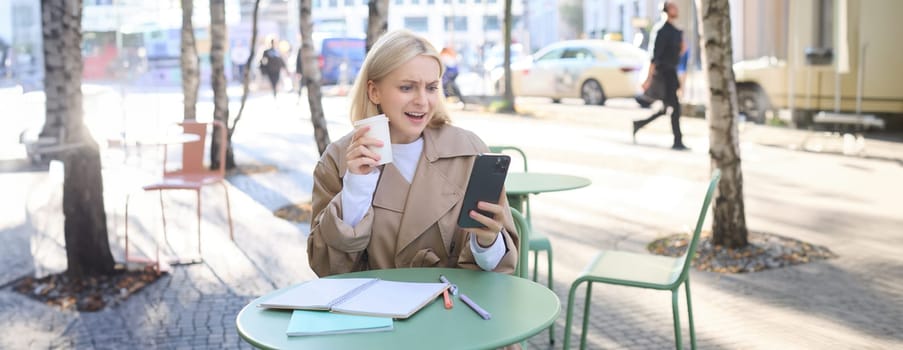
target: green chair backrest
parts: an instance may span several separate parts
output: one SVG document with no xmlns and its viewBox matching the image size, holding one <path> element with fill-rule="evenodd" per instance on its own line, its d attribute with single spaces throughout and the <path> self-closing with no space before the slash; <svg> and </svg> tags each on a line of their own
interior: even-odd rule
<svg viewBox="0 0 903 350">
<path fill-rule="evenodd" d="M 702 228 L 707 214 L 710 203 L 718 183 L 719 183 L 721 175 L 720 169 L 715 169 L 712 173 L 710 181 L 698 219 L 695 229 L 691 238 L 689 246 L 687 250 L 681 258 L 683 259 L 681 272 L 679 278 L 673 283 L 679 284 L 686 280 L 688 276 L 691 263 L 695 255 Z"/>
<path fill-rule="evenodd" d="M 511 151 L 519 154 L 523 165 L 523 172 L 528 172 L 527 158 L 524 151 L 514 146 L 502 145 L 495 145 L 493 146 L 489 146 L 490 152 L 497 153 L 507 153 L 504 151 Z M 524 200 L 524 213 L 522 213 L 526 215 L 526 222 L 532 224 L 532 220 L 531 217 L 532 213 L 530 208 L 529 195 Z"/>
<path fill-rule="evenodd" d="M 502 145 L 496 145 L 494 146 L 489 146 L 490 152 L 495 153 L 505 153 L 506 150 L 510 150 L 519 154 L 522 160 L 523 167 L 523 171 L 526 172 L 528 171 L 527 162 L 527 158 L 524 152 L 520 149 L 514 146 Z"/>
<path fill-rule="evenodd" d="M 528 270 L 527 266 L 528 260 L 529 238 L 531 231 L 530 226 L 522 214 L 516 208 L 510 208 L 511 214 L 519 237 L 518 256 L 518 263 L 515 272 L 516 275 L 523 278 L 528 278 L 527 274 Z"/>
</svg>

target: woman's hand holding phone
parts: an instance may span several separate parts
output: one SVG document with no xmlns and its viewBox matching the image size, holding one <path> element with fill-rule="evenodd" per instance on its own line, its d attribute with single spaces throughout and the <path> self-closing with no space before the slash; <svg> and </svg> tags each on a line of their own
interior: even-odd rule
<svg viewBox="0 0 903 350">
<path fill-rule="evenodd" d="M 501 205 L 488 202 L 481 201 L 477 203 L 477 208 L 483 211 L 491 213 L 492 218 L 482 214 L 476 210 L 471 210 L 468 215 L 473 219 L 483 225 L 483 227 L 476 227 L 467 229 L 476 236 L 478 244 L 483 247 L 489 247 L 494 243 L 503 227 L 504 209 Z M 502 202 L 500 197 L 500 204 Z"/>
<path fill-rule="evenodd" d="M 476 235 L 478 244 L 485 247 L 491 246 L 494 242 L 507 221 L 507 202 L 503 188 L 510 160 L 508 155 L 485 153 L 477 156 L 474 162 L 466 190 L 462 201 L 462 205 L 458 220 L 458 226 Z"/>
<path fill-rule="evenodd" d="M 352 142 L 349 146 L 346 152 L 346 165 L 349 172 L 356 174 L 363 175 L 371 173 L 379 164 L 380 155 L 373 151 L 367 146 L 382 147 L 384 143 L 380 140 L 375 138 L 365 136 L 371 126 L 363 126 L 354 132 L 352 138 Z"/>
</svg>

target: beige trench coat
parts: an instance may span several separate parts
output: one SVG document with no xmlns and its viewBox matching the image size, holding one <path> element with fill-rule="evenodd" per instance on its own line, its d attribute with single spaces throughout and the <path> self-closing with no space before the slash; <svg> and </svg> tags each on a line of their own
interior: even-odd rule
<svg viewBox="0 0 903 350">
<path fill-rule="evenodd" d="M 457 219 L 475 155 L 489 149 L 474 133 L 449 125 L 438 128 L 426 128 L 423 133 L 424 147 L 412 183 L 408 183 L 391 163 L 384 165 L 371 206 L 361 221 L 354 228 L 343 222 L 341 196 L 342 178 L 346 171 L 345 152 L 351 141 L 350 134 L 329 145 L 314 170 L 311 231 L 308 241 L 308 254 L 310 266 L 319 277 L 362 270 L 413 267 L 456 267 L 478 270 L 470 247 L 468 233 L 457 227 Z M 513 273 L 517 263 L 519 239 L 509 212 L 505 211 L 503 236 L 506 252 L 494 272 Z M 508 204 L 504 191 L 498 203 L 507 208 Z"/>
</svg>

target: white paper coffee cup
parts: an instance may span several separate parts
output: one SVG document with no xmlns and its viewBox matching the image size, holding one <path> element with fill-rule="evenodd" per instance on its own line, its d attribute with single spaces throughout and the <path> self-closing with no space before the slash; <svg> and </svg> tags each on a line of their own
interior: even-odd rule
<svg viewBox="0 0 903 350">
<path fill-rule="evenodd" d="M 373 146 L 367 147 L 372 151 L 380 155 L 380 165 L 392 162 L 393 159 L 391 147 L 391 141 L 388 120 L 388 118 L 383 114 L 378 115 L 359 120 L 353 123 L 355 130 L 364 126 L 369 126 L 370 130 L 365 135 L 365 136 L 381 140 L 383 143 L 383 147 Z"/>
</svg>

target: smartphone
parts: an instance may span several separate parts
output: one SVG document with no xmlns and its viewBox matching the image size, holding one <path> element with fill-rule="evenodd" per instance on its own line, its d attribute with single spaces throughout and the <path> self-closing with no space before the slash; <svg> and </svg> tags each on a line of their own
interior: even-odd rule
<svg viewBox="0 0 903 350">
<path fill-rule="evenodd" d="M 476 210 L 482 214 L 491 217 L 492 213 L 477 209 L 477 203 L 481 201 L 494 203 L 498 203 L 505 181 L 511 158 L 507 155 L 492 153 L 484 153 L 476 156 L 468 182 L 458 220 L 458 226 L 462 228 L 481 228 L 486 226 L 471 218 L 469 214 L 471 210 Z"/>
</svg>

